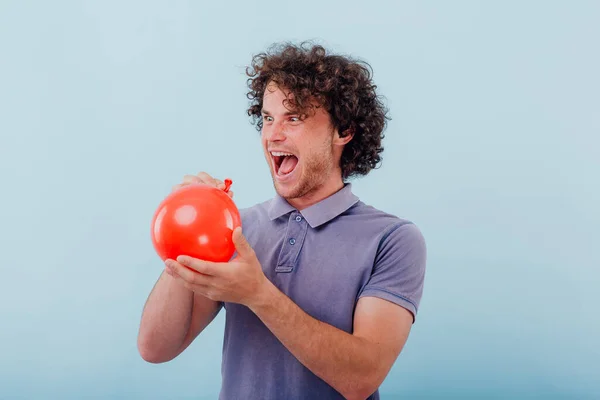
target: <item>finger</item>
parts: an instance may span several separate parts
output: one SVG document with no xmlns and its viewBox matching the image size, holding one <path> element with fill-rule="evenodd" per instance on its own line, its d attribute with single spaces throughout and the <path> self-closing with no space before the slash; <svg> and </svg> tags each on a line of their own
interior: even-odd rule
<svg viewBox="0 0 600 400">
<path fill-rule="evenodd" d="M 165 265 L 172 270 L 171 276 L 181 279 L 185 282 L 194 285 L 207 285 L 210 277 L 197 272 L 181 264 L 174 260 L 166 260 Z"/>
<path fill-rule="evenodd" d="M 202 183 L 203 183 L 202 179 L 198 176 L 194 175 L 188 175 L 185 175 L 182 181 L 184 185 L 185 184 Z"/>
<path fill-rule="evenodd" d="M 187 185 L 185 184 L 177 184 L 172 187 L 172 191 L 176 191 L 185 186 Z"/>
<path fill-rule="evenodd" d="M 165 273 L 172 277 L 177 277 L 177 276 L 173 269 L 166 260 L 165 265 Z"/>
<path fill-rule="evenodd" d="M 189 290 L 204 296 L 208 297 L 213 289 L 210 285 L 205 284 L 199 281 L 199 279 L 195 276 L 191 280 L 187 280 L 182 277 L 176 273 L 174 269 L 167 265 L 165 269 L 166 273 L 170 275 L 172 278 L 181 283 L 182 286 Z M 183 266 L 181 267 L 185 270 L 190 271 L 187 267 Z M 195 273 L 196 275 L 200 275 L 199 273 Z"/>
<path fill-rule="evenodd" d="M 218 294 L 219 292 L 212 287 L 207 285 L 198 284 L 198 285 L 188 283 L 183 280 L 183 286 L 189 290 L 195 293 L 203 296 L 211 300 L 215 301 L 219 301 Z"/>
<path fill-rule="evenodd" d="M 197 175 L 198 178 L 204 183 L 217 187 L 219 183 L 219 181 L 208 174 L 209 173 L 203 172 L 199 172 Z"/>
<path fill-rule="evenodd" d="M 216 187 L 220 189 L 224 189 L 225 187 L 225 185 L 223 181 L 215 178 L 214 180 L 215 184 Z"/>
<path fill-rule="evenodd" d="M 185 255 L 182 255 L 177 258 L 177 262 L 184 266 L 185 266 L 199 273 L 204 275 L 213 276 L 217 274 L 217 270 L 214 266 L 214 263 L 209 262 L 205 261 Z"/>
<path fill-rule="evenodd" d="M 245 237 L 242 232 L 242 227 L 237 227 L 233 232 L 232 239 L 238 254 L 241 258 L 246 259 L 254 258 L 255 254 L 253 249 Z"/>
<path fill-rule="evenodd" d="M 211 291 L 212 290 L 210 286 L 201 284 L 196 284 L 190 283 L 186 281 L 182 281 L 183 286 L 189 290 L 193 292 L 201 295 L 208 298 Z"/>
<path fill-rule="evenodd" d="M 189 175 L 189 174 L 184 176 L 181 183 L 172 187 L 172 191 L 174 191 L 178 190 L 183 187 L 192 184 L 202 183 L 213 184 L 209 182 L 208 183 L 203 181 L 201 177 L 194 175 Z"/>
</svg>

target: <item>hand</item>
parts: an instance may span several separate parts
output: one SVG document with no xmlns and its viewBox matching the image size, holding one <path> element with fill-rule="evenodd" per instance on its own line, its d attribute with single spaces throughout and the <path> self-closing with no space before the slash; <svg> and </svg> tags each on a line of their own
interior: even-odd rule
<svg viewBox="0 0 600 400">
<path fill-rule="evenodd" d="M 172 191 L 175 191 L 187 185 L 196 183 L 207 184 L 216 187 L 220 189 L 224 189 L 225 185 L 223 181 L 214 178 L 205 172 L 201 172 L 196 175 L 185 175 L 181 184 L 173 186 Z M 226 193 L 233 199 L 233 191 L 230 190 Z"/>
<path fill-rule="evenodd" d="M 234 230 L 232 238 L 238 255 L 234 260 L 224 263 L 209 262 L 183 255 L 174 260 L 165 260 L 166 272 L 181 282 L 185 287 L 194 292 L 215 301 L 238 303 L 249 306 L 258 300 L 269 282 L 264 273 L 254 251 L 242 233 L 240 226 Z"/>
</svg>

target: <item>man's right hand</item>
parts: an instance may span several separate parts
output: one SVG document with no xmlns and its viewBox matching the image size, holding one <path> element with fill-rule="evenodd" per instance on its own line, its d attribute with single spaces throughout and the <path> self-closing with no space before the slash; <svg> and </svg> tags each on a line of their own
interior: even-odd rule
<svg viewBox="0 0 600 400">
<path fill-rule="evenodd" d="M 162 363 L 173 359 L 186 349 L 199 334 L 208 326 L 218 313 L 222 306 L 220 302 L 213 301 L 201 295 L 196 295 L 191 291 L 184 288 L 178 280 L 171 278 L 174 272 L 165 264 L 165 273 L 161 275 L 151 292 L 145 305 L 142 315 L 138 336 L 138 348 L 143 360 L 154 363 Z M 212 177 L 206 173 L 202 172 L 196 175 L 186 175 L 180 184 L 173 187 L 173 191 L 188 185 L 200 183 L 223 189 L 226 185 L 221 181 Z M 232 197 L 233 193 L 229 191 L 228 195 Z"/>
<path fill-rule="evenodd" d="M 187 185 L 200 183 L 201 184 L 206 184 L 218 188 L 222 190 L 225 189 L 225 183 L 218 179 L 214 178 L 205 172 L 201 172 L 196 175 L 185 175 L 181 183 L 173 187 L 172 190 L 175 191 Z M 231 199 L 233 197 L 233 191 L 229 190 L 227 193 Z"/>
</svg>

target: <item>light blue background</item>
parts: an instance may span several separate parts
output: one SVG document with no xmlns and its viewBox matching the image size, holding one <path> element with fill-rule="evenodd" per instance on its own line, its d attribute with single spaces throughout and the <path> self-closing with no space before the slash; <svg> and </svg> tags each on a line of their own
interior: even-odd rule
<svg viewBox="0 0 600 400">
<path fill-rule="evenodd" d="M 490 399 L 545 398 L 583 399 L 600 398 L 600 321 L 598 288 L 600 283 L 600 78 L 600 6 L 595 1 L 426 2 L 326 2 L 58 1 L 1 1 L 0 8 L 0 158 L 2 194 L 0 212 L 0 399 L 163 398 L 215 399 L 219 389 L 223 315 L 177 360 L 163 365 L 145 364 L 137 354 L 136 337 L 141 309 L 162 267 L 150 244 L 149 223 L 156 206 L 184 174 L 202 171 L 233 179 L 238 206 L 245 208 L 274 194 L 257 135 L 244 112 L 247 105 L 244 69 L 252 55 L 275 41 L 311 39 L 369 61 L 391 112 L 382 168 L 353 185 L 364 201 L 416 222 L 426 236 L 429 250 L 428 273 L 420 314 L 407 346 L 381 389 L 384 398 L 467 398 Z"/>
</svg>

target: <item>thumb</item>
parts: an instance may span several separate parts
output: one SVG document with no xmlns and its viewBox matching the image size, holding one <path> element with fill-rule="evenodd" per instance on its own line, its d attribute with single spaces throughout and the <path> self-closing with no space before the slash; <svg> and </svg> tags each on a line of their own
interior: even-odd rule
<svg viewBox="0 0 600 400">
<path fill-rule="evenodd" d="M 233 232 L 232 238 L 233 244 L 234 244 L 239 257 L 246 259 L 255 257 L 254 251 L 251 246 L 246 239 L 242 232 L 242 227 L 237 227 Z"/>
</svg>

